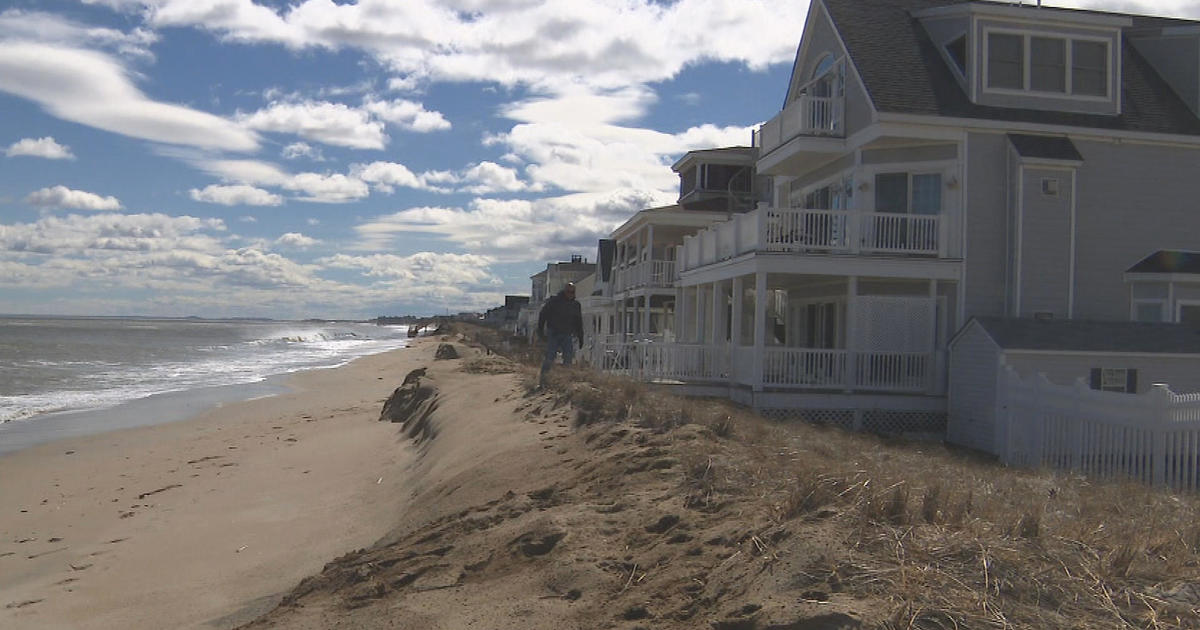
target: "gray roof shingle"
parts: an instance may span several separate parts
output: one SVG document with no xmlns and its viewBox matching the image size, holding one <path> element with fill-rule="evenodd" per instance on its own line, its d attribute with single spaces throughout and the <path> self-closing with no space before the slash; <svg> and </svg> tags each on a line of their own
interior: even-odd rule
<svg viewBox="0 0 1200 630">
<path fill-rule="evenodd" d="M 1143 56 L 1124 38 L 1122 54 L 1123 77 L 1121 83 L 1123 112 L 1115 116 L 985 106 L 972 103 L 913 13 L 921 10 L 964 3 L 969 0 L 823 0 L 877 109 L 886 112 L 997 120 L 1021 123 L 1062 125 L 1076 127 L 1177 134 L 1200 135 L 1200 121 Z M 1200 25 L 1192 21 L 1130 16 L 1134 18 L 1134 29 L 1167 25 Z"/>
<path fill-rule="evenodd" d="M 1200 330 L 1186 324 L 1063 320 L 1044 320 L 990 317 L 974 318 L 1003 350 L 1045 350 L 1124 353 L 1200 354 Z"/>
<path fill-rule="evenodd" d="M 1036 158 L 1075 161 L 1084 160 L 1072 141 L 1068 137 L 1054 136 L 1044 136 L 1020 134 L 1006 134 L 1019 155 L 1026 158 Z"/>
<path fill-rule="evenodd" d="M 1135 264 L 1126 271 L 1130 273 L 1167 273 L 1200 274 L 1200 253 L 1174 250 L 1159 250 Z"/>
</svg>

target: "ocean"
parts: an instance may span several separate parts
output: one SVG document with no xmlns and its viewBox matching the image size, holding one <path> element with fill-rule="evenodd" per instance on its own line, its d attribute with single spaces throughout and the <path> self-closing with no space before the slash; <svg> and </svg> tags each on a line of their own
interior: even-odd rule
<svg viewBox="0 0 1200 630">
<path fill-rule="evenodd" d="M 29 434 L 46 433 L 38 427 L 64 424 L 50 420 L 70 415 L 71 434 L 98 432 L 111 428 L 113 414 L 98 413 L 141 401 L 190 392 L 211 403 L 265 395 L 280 390 L 261 386 L 274 377 L 302 370 L 337 367 L 362 356 L 404 347 L 408 342 L 406 327 L 362 323 L 84 317 L 0 317 L 0 452 L 12 450 L 15 442 L 30 442 Z"/>
</svg>

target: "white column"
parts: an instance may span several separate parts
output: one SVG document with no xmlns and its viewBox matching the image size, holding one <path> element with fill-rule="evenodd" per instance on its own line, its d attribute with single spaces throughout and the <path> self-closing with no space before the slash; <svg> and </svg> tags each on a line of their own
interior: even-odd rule
<svg viewBox="0 0 1200 630">
<path fill-rule="evenodd" d="M 712 290 L 712 295 L 710 325 L 711 336 L 708 344 L 713 347 L 719 346 L 723 337 L 723 331 L 724 327 L 723 320 L 723 300 L 722 282 L 716 281 L 711 284 Z"/>
<path fill-rule="evenodd" d="M 641 319 L 641 331 L 643 335 L 650 335 L 650 294 L 646 292 L 643 296 Z"/>
<path fill-rule="evenodd" d="M 675 343 L 685 343 L 687 338 L 685 329 L 686 315 L 686 304 L 684 298 L 684 288 L 680 286 L 675 286 L 674 321 Z"/>
<path fill-rule="evenodd" d="M 941 382 L 941 350 L 938 343 L 937 332 L 937 279 L 929 279 L 929 296 L 932 304 L 933 316 L 929 323 L 931 339 L 931 352 L 926 384 L 927 393 L 937 393 L 937 384 Z"/>
<path fill-rule="evenodd" d="M 697 285 L 694 287 L 695 293 L 694 298 L 695 302 L 694 306 L 695 342 L 699 344 L 705 343 L 705 331 L 703 325 L 703 285 Z"/>
<path fill-rule="evenodd" d="M 858 290 L 858 276 L 849 276 L 847 283 L 846 327 L 846 360 L 845 389 L 848 393 L 853 390 L 857 384 L 857 359 L 856 352 L 859 345 L 857 337 L 858 333 L 856 323 L 856 301 Z"/>
<path fill-rule="evenodd" d="M 742 310 L 743 302 L 743 279 L 740 275 L 732 279 L 731 300 L 732 304 L 731 321 L 731 347 L 736 347 L 741 345 L 741 340 L 742 320 L 743 314 Z"/>
<path fill-rule="evenodd" d="M 766 322 L 767 306 L 767 277 L 765 272 L 760 271 L 755 273 L 754 345 L 754 376 L 753 387 L 754 391 L 761 391 L 763 384 L 763 367 L 765 355 Z"/>
</svg>

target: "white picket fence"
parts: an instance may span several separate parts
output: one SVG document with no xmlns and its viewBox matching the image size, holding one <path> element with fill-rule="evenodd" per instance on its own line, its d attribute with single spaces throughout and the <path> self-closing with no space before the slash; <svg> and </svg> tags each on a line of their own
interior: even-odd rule
<svg viewBox="0 0 1200 630">
<path fill-rule="evenodd" d="M 1092 390 L 1082 378 L 1073 386 L 1056 385 L 1040 374 L 1028 380 L 1023 379 L 1009 366 L 1000 377 L 996 408 L 997 436 L 1002 461 L 1010 466 L 1043 467 L 1080 472 L 1097 478 L 1138 480 L 1145 483 L 1188 491 L 1200 490 L 1200 394 L 1176 394 L 1164 385 L 1156 385 L 1143 395 Z"/>
</svg>

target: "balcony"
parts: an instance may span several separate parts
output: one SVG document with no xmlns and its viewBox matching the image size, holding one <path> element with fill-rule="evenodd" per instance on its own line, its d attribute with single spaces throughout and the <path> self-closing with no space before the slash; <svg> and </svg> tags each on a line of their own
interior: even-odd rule
<svg viewBox="0 0 1200 630">
<path fill-rule="evenodd" d="M 868 212 L 852 210 L 819 210 L 760 206 L 757 210 L 732 217 L 729 221 L 716 224 L 684 240 L 680 255 L 680 271 L 690 270 L 752 252 L 852 254 L 886 254 L 945 258 L 955 254 L 956 248 L 951 246 L 949 224 L 946 215 L 926 215 Z"/>
<path fill-rule="evenodd" d="M 753 133 L 753 145 L 761 150 L 759 155 L 763 156 L 797 137 L 817 137 L 844 138 L 845 100 L 842 87 L 844 72 L 844 60 L 838 60 L 828 71 L 798 88 L 796 98 L 786 105 L 783 110 Z"/>
<path fill-rule="evenodd" d="M 676 275 L 676 266 L 674 261 L 666 260 L 649 260 L 617 268 L 615 289 L 617 292 L 631 290 L 639 288 L 669 288 L 673 286 Z"/>
</svg>

